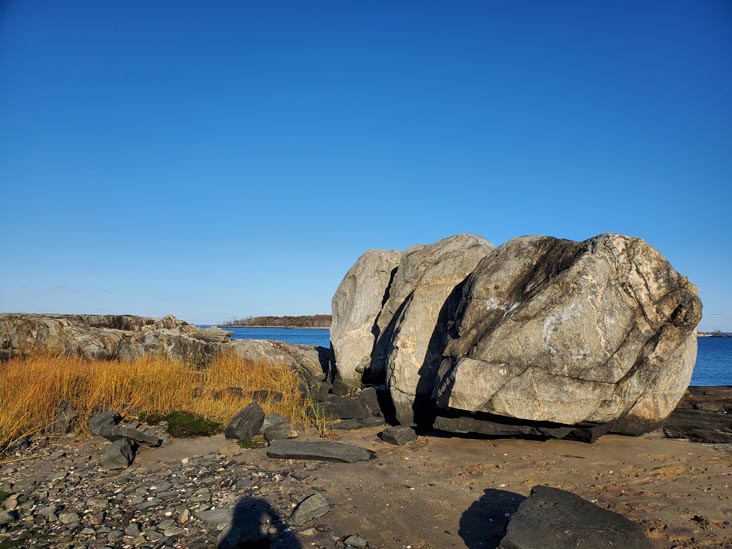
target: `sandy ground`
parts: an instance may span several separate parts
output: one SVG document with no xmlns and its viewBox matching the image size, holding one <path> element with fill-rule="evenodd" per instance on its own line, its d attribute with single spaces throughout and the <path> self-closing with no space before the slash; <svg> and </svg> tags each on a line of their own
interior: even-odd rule
<svg viewBox="0 0 732 549">
<path fill-rule="evenodd" d="M 420 437 L 417 442 L 403 447 L 390 446 L 377 438 L 378 428 L 343 433 L 342 440 L 375 450 L 377 459 L 354 464 L 326 463 L 314 468 L 307 482 L 312 489 L 320 491 L 333 506 L 332 511 L 308 525 L 323 524 L 329 533 L 327 537 L 301 537 L 295 528 L 300 546 L 336 547 L 335 537 L 358 533 L 374 548 L 495 548 L 509 516 L 535 485 L 542 484 L 566 489 L 641 524 L 655 547 L 732 547 L 732 445 L 704 445 L 681 440 L 624 437 L 608 435 L 591 445 L 577 442 L 506 439 L 476 439 L 456 437 Z M 242 463 L 268 467 L 299 467 L 304 463 L 269 459 L 264 449 L 244 450 L 219 436 L 208 439 L 175 440 L 161 449 L 141 449 L 133 467 L 143 471 L 193 455 L 230 455 Z M 40 475 L 47 474 L 48 465 L 39 459 L 33 467 Z M 93 446 L 100 443 L 82 439 L 77 443 Z"/>
</svg>

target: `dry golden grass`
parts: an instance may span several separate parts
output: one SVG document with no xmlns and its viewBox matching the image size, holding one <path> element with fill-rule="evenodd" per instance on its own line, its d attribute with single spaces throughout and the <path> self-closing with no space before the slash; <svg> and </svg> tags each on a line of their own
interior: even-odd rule
<svg viewBox="0 0 732 549">
<path fill-rule="evenodd" d="M 311 403 L 298 390 L 300 379 L 290 368 L 279 364 L 249 362 L 232 355 L 223 355 L 205 369 L 198 369 L 179 362 L 151 355 L 132 362 L 90 360 L 78 357 L 42 355 L 16 359 L 0 364 L 0 452 L 17 438 L 50 430 L 61 402 L 67 401 L 81 414 L 77 423 L 85 432 L 87 419 L 99 411 L 114 409 L 125 415 L 166 414 L 178 411 L 192 412 L 212 421 L 226 425 L 237 411 L 253 400 L 257 401 L 267 413 L 280 413 L 297 424 L 303 425 L 307 420 L 306 412 Z M 251 395 L 255 391 L 267 391 L 268 395 Z M 225 390 L 232 387 L 241 389 L 241 395 L 235 390 Z"/>
</svg>

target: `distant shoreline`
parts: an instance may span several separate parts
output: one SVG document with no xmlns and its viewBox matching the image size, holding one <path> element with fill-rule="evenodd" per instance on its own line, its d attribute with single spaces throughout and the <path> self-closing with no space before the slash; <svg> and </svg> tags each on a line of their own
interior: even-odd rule
<svg viewBox="0 0 732 549">
<path fill-rule="evenodd" d="M 236 328 L 273 329 L 281 329 L 304 330 L 330 330 L 330 327 L 309 327 L 287 326 L 263 325 L 251 326 L 247 325 L 247 326 L 218 325 L 217 325 L 216 326 L 222 329 L 232 328 Z"/>
</svg>

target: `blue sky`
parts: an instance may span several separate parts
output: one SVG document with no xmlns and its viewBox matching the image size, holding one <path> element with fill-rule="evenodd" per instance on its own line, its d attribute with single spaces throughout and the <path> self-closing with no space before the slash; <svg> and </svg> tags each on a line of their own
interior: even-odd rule
<svg viewBox="0 0 732 549">
<path fill-rule="evenodd" d="M 645 238 L 698 286 L 705 306 L 701 329 L 732 329 L 732 5 L 729 1 L 597 2 L 161 2 L 4 1 L 0 10 L 0 311 L 172 314 L 193 322 L 214 322 L 247 315 L 328 313 L 331 297 L 346 270 L 366 248 L 404 248 L 462 232 L 479 234 L 496 244 L 530 233 L 582 240 L 607 231 Z"/>
</svg>

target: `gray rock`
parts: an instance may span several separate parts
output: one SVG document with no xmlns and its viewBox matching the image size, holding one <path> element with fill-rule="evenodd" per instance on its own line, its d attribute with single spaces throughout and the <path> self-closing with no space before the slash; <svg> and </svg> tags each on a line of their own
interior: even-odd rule
<svg viewBox="0 0 732 549">
<path fill-rule="evenodd" d="M 15 510 L 8 510 L 0 512 L 0 526 L 4 526 L 16 522 L 20 517 L 19 513 Z"/>
<path fill-rule="evenodd" d="M 139 523 L 135 522 L 130 522 L 130 524 L 126 527 L 124 531 L 125 535 L 132 537 L 139 535 L 141 531 L 141 527 Z"/>
<path fill-rule="evenodd" d="M 126 468 L 133 462 L 135 455 L 135 446 L 130 440 L 122 438 L 116 441 L 107 446 L 100 457 L 100 464 L 103 468 L 108 470 Z"/>
<path fill-rule="evenodd" d="M 417 436 L 412 428 L 407 426 L 392 426 L 381 432 L 381 439 L 385 442 L 396 445 L 401 446 L 416 440 Z"/>
<path fill-rule="evenodd" d="M 364 448 L 344 443 L 331 441 L 303 441 L 279 440 L 272 443 L 267 449 L 267 455 L 273 458 L 296 459 L 331 461 L 351 463 L 372 459 L 375 455 L 372 451 Z"/>
<path fill-rule="evenodd" d="M 578 547 L 640 549 L 649 549 L 651 545 L 640 526 L 618 514 L 595 505 L 567 491 L 544 486 L 536 486 L 511 517 L 507 526 L 505 534 L 499 545 L 499 549 L 565 549 L 569 547 Z"/>
<path fill-rule="evenodd" d="M 245 440 L 249 439 L 258 433 L 264 421 L 265 415 L 260 406 L 255 402 L 251 402 L 234 416 L 225 431 L 225 437 L 230 439 Z"/>
<path fill-rule="evenodd" d="M 289 423 L 287 419 L 280 414 L 266 414 L 261 427 L 260 428 L 260 433 L 264 433 L 264 431 L 271 427 L 276 425 L 285 423 Z"/>
<path fill-rule="evenodd" d="M 684 396 L 676 408 L 664 422 L 663 432 L 666 437 L 673 438 L 687 438 L 694 441 L 708 443 L 732 443 L 732 387 L 689 387 Z"/>
<path fill-rule="evenodd" d="M 372 415 L 370 410 L 365 401 L 359 397 L 353 397 L 325 402 L 319 405 L 321 410 L 325 416 L 330 419 L 366 419 Z"/>
<path fill-rule="evenodd" d="M 161 438 L 156 435 L 149 434 L 132 428 L 116 425 L 103 425 L 99 427 L 97 434 L 108 440 L 113 442 L 122 438 L 127 438 L 141 445 L 152 447 L 159 447 L 163 442 Z"/>
<path fill-rule="evenodd" d="M 330 511 L 330 506 L 325 498 L 320 493 L 316 493 L 301 501 L 293 511 L 289 519 L 290 523 L 296 526 L 300 526 L 311 520 L 322 516 Z"/>
<path fill-rule="evenodd" d="M 60 513 L 59 517 L 59 521 L 63 524 L 68 526 L 70 525 L 79 524 L 81 520 L 79 513 L 71 512 L 68 511 Z"/>
<path fill-rule="evenodd" d="M 339 376 L 346 383 L 352 386 L 358 385 L 363 371 L 369 367 L 375 339 L 374 328 L 401 256 L 400 251 L 368 250 L 356 261 L 343 278 L 332 299 L 332 322 L 330 332 L 330 337 Z"/>
<path fill-rule="evenodd" d="M 110 410 L 111 411 L 105 411 L 90 418 L 87 423 L 92 434 L 96 436 L 102 436 L 102 431 L 115 426 L 120 422 L 121 416 L 118 412 Z"/>
<path fill-rule="evenodd" d="M 344 543 L 346 547 L 351 547 L 357 549 L 365 549 L 368 547 L 368 543 L 366 539 L 361 537 L 357 535 L 351 535 L 345 538 Z"/>
<path fill-rule="evenodd" d="M 364 426 L 361 420 L 353 419 L 345 419 L 347 420 L 342 420 L 337 423 L 333 424 L 331 428 L 335 430 L 355 430 L 363 428 Z"/>
<path fill-rule="evenodd" d="M 267 442 L 271 443 L 277 440 L 285 440 L 299 437 L 299 433 L 293 428 L 289 422 L 284 423 L 279 423 L 270 427 L 263 432 L 264 436 Z"/>
<path fill-rule="evenodd" d="M 547 237 L 521 237 L 505 244 L 483 259 L 467 280 L 454 308 L 452 327 L 434 393 L 438 408 L 470 412 L 482 412 L 522 420 L 552 422 L 563 425 L 612 423 L 615 431 L 634 435 L 653 428 L 673 410 L 688 385 L 696 354 L 695 328 L 702 313 L 695 285 L 677 273 L 659 253 L 641 240 L 607 233 L 581 243 Z"/>
</svg>

